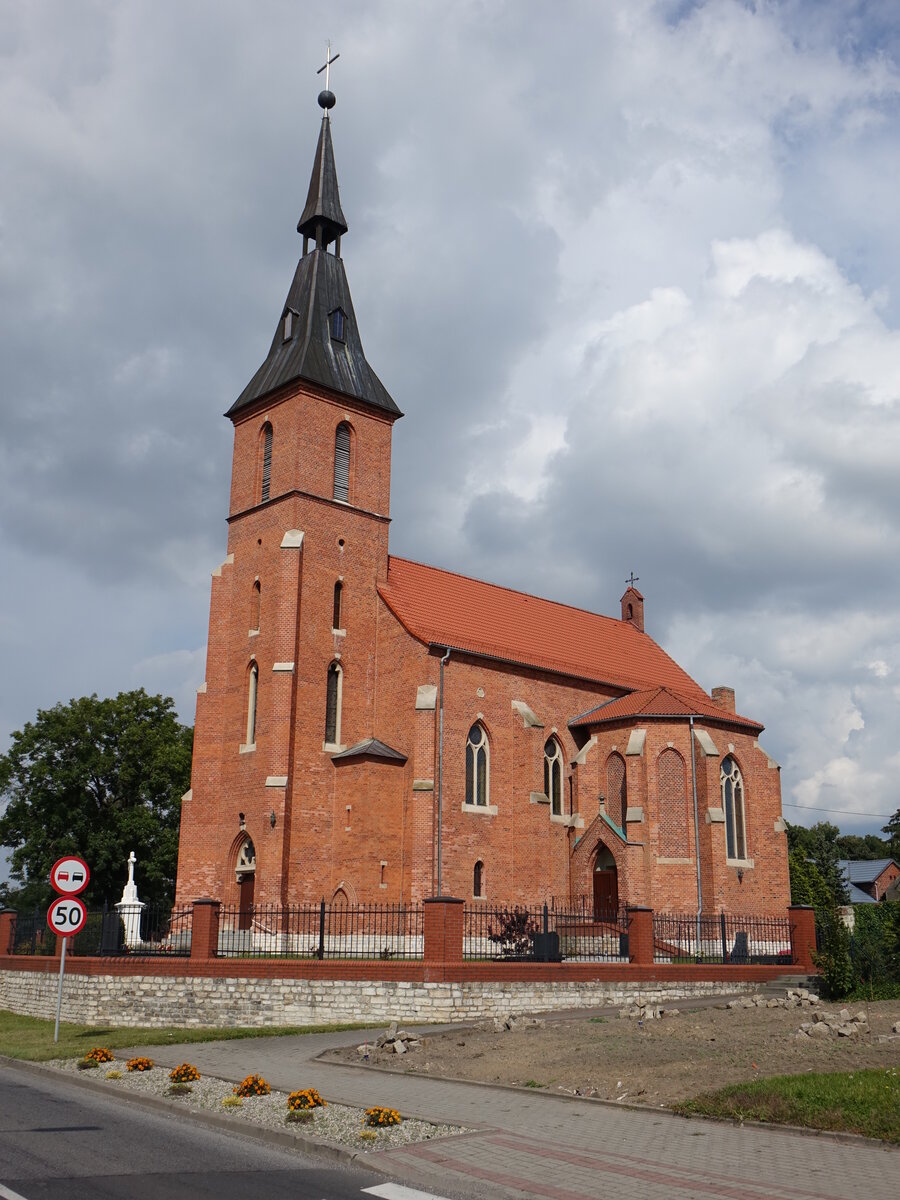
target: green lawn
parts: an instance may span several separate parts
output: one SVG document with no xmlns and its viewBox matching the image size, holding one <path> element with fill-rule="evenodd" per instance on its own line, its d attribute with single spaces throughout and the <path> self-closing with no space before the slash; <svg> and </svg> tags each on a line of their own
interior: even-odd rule
<svg viewBox="0 0 900 1200">
<path fill-rule="evenodd" d="M 824 1130 L 849 1132 L 900 1144 L 900 1069 L 857 1070 L 849 1073 L 814 1073 L 754 1080 L 745 1084 L 733 1085 L 672 1106 L 675 1111 L 686 1116 L 699 1115 L 801 1126 Z"/>
<path fill-rule="evenodd" d="M 190 1043 L 269 1036 L 284 1036 L 296 1034 L 367 1028 L 365 1024 L 327 1024 L 296 1027 L 258 1028 L 192 1028 L 168 1027 L 162 1028 L 94 1026 L 61 1022 L 58 1044 L 53 1041 L 54 1022 L 15 1014 L 0 1010 L 0 1055 L 34 1061 L 41 1061 L 56 1058 L 81 1057 L 94 1046 L 103 1046 L 111 1050 L 138 1045 L 164 1045 L 174 1043 Z"/>
</svg>

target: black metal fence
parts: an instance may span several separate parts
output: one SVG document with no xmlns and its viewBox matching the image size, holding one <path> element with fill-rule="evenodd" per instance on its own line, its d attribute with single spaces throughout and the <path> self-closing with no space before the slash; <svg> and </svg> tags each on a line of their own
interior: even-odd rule
<svg viewBox="0 0 900 1200">
<path fill-rule="evenodd" d="M 464 914 L 463 959 L 481 961 L 629 961 L 627 920 L 624 908 L 599 908 L 585 898 L 562 907 L 548 903 L 541 906 L 519 906 L 495 908 L 478 906 L 466 907 Z"/>
<path fill-rule="evenodd" d="M 79 956 L 184 957 L 190 955 L 192 920 L 191 906 L 174 910 L 171 906 L 139 903 L 130 906 L 121 905 L 88 912 L 84 927 L 69 939 L 67 954 Z M 16 955 L 53 956 L 56 952 L 56 937 L 47 925 L 46 912 L 37 909 L 29 913 L 17 913 L 12 923 L 9 953 Z"/>
<path fill-rule="evenodd" d="M 681 913 L 653 913 L 654 961 L 658 963 L 699 963 L 749 965 L 761 964 L 790 966 L 792 962 L 790 923 L 787 918 L 721 914 L 700 916 Z"/>
<path fill-rule="evenodd" d="M 52 956 L 55 952 L 55 938 L 48 926 L 45 911 L 35 909 L 28 913 L 16 913 L 12 923 L 8 953 L 15 955 L 45 955 Z"/>
<path fill-rule="evenodd" d="M 294 906 L 254 906 L 249 909 L 222 905 L 219 915 L 218 956 L 227 957 L 260 958 L 300 958 L 370 960 L 421 960 L 424 955 L 423 914 L 421 908 L 396 905 L 327 905 L 324 900 L 317 904 Z"/>
</svg>

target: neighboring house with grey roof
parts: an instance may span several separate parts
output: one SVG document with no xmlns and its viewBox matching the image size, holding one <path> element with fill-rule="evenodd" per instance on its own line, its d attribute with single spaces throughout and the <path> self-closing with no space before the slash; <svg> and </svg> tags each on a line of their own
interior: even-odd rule
<svg viewBox="0 0 900 1200">
<path fill-rule="evenodd" d="M 900 865 L 892 857 L 874 860 L 839 860 L 839 865 L 847 885 L 850 903 L 874 903 L 883 899 L 889 888 L 900 879 Z"/>
</svg>

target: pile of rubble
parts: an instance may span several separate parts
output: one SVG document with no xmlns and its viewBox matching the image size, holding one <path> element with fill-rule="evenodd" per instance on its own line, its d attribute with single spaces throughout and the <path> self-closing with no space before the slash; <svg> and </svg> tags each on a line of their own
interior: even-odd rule
<svg viewBox="0 0 900 1200">
<path fill-rule="evenodd" d="M 834 1037 L 851 1037 L 870 1034 L 867 1013 L 863 1010 L 852 1013 L 844 1007 L 839 1013 L 821 1011 L 814 1022 L 804 1022 L 796 1035 L 797 1040 L 816 1039 L 830 1039 Z"/>
<path fill-rule="evenodd" d="M 387 1032 L 379 1036 L 374 1043 L 362 1043 L 357 1048 L 358 1054 L 362 1057 L 367 1058 L 373 1049 L 400 1055 L 417 1050 L 421 1047 L 421 1039 L 419 1035 L 399 1028 L 395 1021 L 390 1026 Z"/>
<path fill-rule="evenodd" d="M 525 1028 L 544 1027 L 545 1023 L 543 1019 L 524 1016 L 516 1016 L 510 1015 L 504 1018 L 496 1017 L 491 1021 L 483 1023 L 475 1027 L 494 1032 L 502 1032 L 520 1030 Z"/>
<path fill-rule="evenodd" d="M 820 997 L 806 988 L 789 988 L 785 997 L 775 997 L 758 994 L 729 1001 L 725 1007 L 729 1010 L 748 1009 L 756 1007 L 761 1008 L 782 1008 L 815 1007 L 821 1003 Z"/>
<path fill-rule="evenodd" d="M 640 1021 L 657 1019 L 678 1016 L 680 1011 L 676 1008 L 665 1008 L 659 1005 L 640 1001 L 629 1007 L 621 1009 L 619 1013 L 620 1018 L 638 1019 Z"/>
</svg>

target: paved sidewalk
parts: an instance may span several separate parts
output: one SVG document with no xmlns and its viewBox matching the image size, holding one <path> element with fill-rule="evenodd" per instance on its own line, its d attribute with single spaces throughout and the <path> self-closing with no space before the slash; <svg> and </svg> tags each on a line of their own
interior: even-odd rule
<svg viewBox="0 0 900 1200">
<path fill-rule="evenodd" d="M 874 1143 L 847 1143 L 789 1132 L 679 1119 L 654 1110 L 640 1111 L 554 1095 L 377 1071 L 314 1060 L 326 1048 L 360 1044 L 366 1034 L 351 1032 L 142 1048 L 158 1062 L 171 1066 L 188 1058 L 204 1073 L 235 1081 L 256 1070 L 280 1090 L 314 1086 L 333 1102 L 359 1105 L 386 1104 L 412 1116 L 465 1126 L 472 1132 L 460 1137 L 377 1152 L 366 1158 L 399 1179 L 468 1196 L 526 1197 L 538 1200 L 700 1200 L 896 1200 L 900 1186 L 900 1152 Z"/>
</svg>

